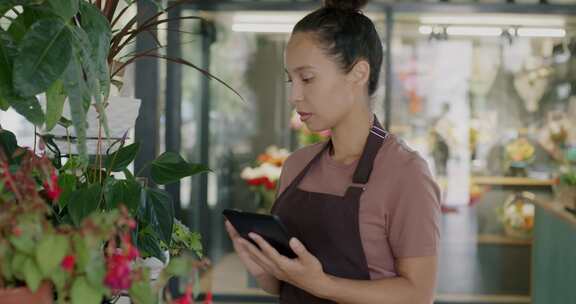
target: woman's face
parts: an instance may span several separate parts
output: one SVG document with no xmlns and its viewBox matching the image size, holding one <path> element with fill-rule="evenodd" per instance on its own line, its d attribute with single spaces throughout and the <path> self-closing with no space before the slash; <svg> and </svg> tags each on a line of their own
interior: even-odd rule
<svg viewBox="0 0 576 304">
<path fill-rule="evenodd" d="M 322 131 L 332 128 L 350 112 L 355 101 L 354 84 L 350 74 L 345 74 L 332 57 L 328 55 L 320 48 L 312 33 L 294 33 L 288 43 L 285 54 L 285 64 L 288 80 L 291 84 L 289 88 L 290 93 L 289 100 L 299 113 L 302 120 L 311 131 Z"/>
</svg>

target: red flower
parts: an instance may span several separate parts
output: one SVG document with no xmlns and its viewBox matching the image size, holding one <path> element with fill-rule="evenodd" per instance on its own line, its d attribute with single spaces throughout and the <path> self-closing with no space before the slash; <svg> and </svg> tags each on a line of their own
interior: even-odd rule
<svg viewBox="0 0 576 304">
<path fill-rule="evenodd" d="M 127 254 L 127 258 L 130 260 L 134 260 L 139 257 L 139 253 L 138 249 L 134 246 L 130 244 L 128 246 Z"/>
<path fill-rule="evenodd" d="M 174 303 L 177 304 L 193 304 L 194 302 L 192 298 L 192 286 L 189 285 L 186 289 L 184 296 L 183 296 L 175 301 Z"/>
<path fill-rule="evenodd" d="M 50 180 L 44 183 L 44 187 L 49 198 L 54 201 L 58 199 L 62 192 L 62 190 L 58 184 L 58 178 L 55 172 L 56 171 L 53 171 L 50 176 Z"/>
<path fill-rule="evenodd" d="M 12 234 L 17 237 L 21 236 L 22 232 L 21 228 L 17 226 L 16 226 L 12 228 Z"/>
<path fill-rule="evenodd" d="M 70 274 L 73 270 L 75 263 L 75 256 L 71 255 L 67 255 L 62 261 L 61 263 L 61 267 L 66 271 Z"/>
<path fill-rule="evenodd" d="M 257 178 L 248 180 L 247 183 L 251 186 L 258 186 L 264 183 L 266 178 L 267 177 L 260 177 L 262 178 Z"/>
<path fill-rule="evenodd" d="M 264 184 L 266 188 L 266 189 L 271 190 L 275 190 L 276 188 L 276 183 L 272 181 L 270 181 L 267 177 L 264 182 Z"/>
<path fill-rule="evenodd" d="M 114 254 L 108 257 L 107 262 L 107 272 L 104 281 L 106 285 L 115 290 L 129 289 L 132 283 L 131 278 L 131 272 L 130 261 L 127 256 L 120 254 Z"/>
</svg>

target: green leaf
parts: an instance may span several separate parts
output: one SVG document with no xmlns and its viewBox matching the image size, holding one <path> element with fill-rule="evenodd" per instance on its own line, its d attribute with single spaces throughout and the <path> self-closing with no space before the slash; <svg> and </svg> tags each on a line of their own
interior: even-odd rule
<svg viewBox="0 0 576 304">
<path fill-rule="evenodd" d="M 6 155 L 10 158 L 11 158 L 18 147 L 17 140 L 14 134 L 8 130 L 0 129 L 0 148 L 2 148 L 5 154 Z"/>
<path fill-rule="evenodd" d="M 181 257 L 177 257 L 171 259 L 169 264 L 166 269 L 167 273 L 171 276 L 185 276 L 189 274 L 191 270 L 190 264 L 187 259 Z"/>
<path fill-rule="evenodd" d="M 108 21 L 98 8 L 88 2 L 82 1 L 80 6 L 81 22 L 81 26 L 87 34 L 92 47 L 93 54 L 91 54 L 96 64 L 97 79 L 99 80 L 102 93 L 106 98 L 109 94 L 110 86 L 110 74 L 107 59 L 110 48 L 110 45 L 112 34 L 110 25 Z"/>
<path fill-rule="evenodd" d="M 104 189 L 104 195 L 106 203 L 106 207 L 109 209 L 113 209 L 117 208 L 121 203 L 127 207 L 131 214 L 135 214 L 139 205 L 140 196 L 142 189 L 136 181 L 132 180 L 117 180 L 113 178 L 109 178 L 106 182 Z"/>
<path fill-rule="evenodd" d="M 96 255 L 91 258 L 89 262 L 85 268 L 87 276 L 88 283 L 94 288 L 102 292 L 105 292 L 105 287 L 103 283 L 106 273 L 106 267 L 102 255 Z"/>
<path fill-rule="evenodd" d="M 90 96 L 86 82 L 84 80 L 84 76 L 80 62 L 77 54 L 74 53 L 65 72 L 63 77 L 65 90 L 68 95 L 72 121 L 76 131 L 76 135 L 78 139 L 77 146 L 80 156 L 80 162 L 87 162 L 86 133 L 87 124 L 86 120 L 86 116 L 90 103 Z"/>
<path fill-rule="evenodd" d="M 49 131 L 53 129 L 61 118 L 63 111 L 64 104 L 66 96 L 64 89 L 63 84 L 61 80 L 57 80 L 49 87 L 46 93 L 47 102 L 46 117 L 46 130 Z"/>
<path fill-rule="evenodd" d="M 79 62 L 86 77 L 87 94 L 89 97 L 93 97 L 95 106 L 106 135 L 108 137 L 110 136 L 110 132 L 107 120 L 106 112 L 104 106 L 99 82 L 97 78 L 96 65 L 95 59 L 93 57 L 93 53 L 88 35 L 81 27 L 75 27 L 72 31 L 75 39 L 73 45 L 79 57 Z"/>
<path fill-rule="evenodd" d="M 66 21 L 67 21 L 77 14 L 79 8 L 79 4 L 78 0 L 48 0 L 49 5 L 52 7 L 54 12 L 56 13 Z"/>
<path fill-rule="evenodd" d="M 71 292 L 70 291 L 71 299 L 71 304 L 100 304 L 103 297 L 103 293 L 92 287 L 88 282 L 85 277 L 78 277 L 72 285 Z"/>
<path fill-rule="evenodd" d="M 12 263 L 12 272 L 14 276 L 22 280 L 24 280 L 24 266 L 26 262 L 29 258 L 26 255 L 16 252 L 13 258 Z"/>
<path fill-rule="evenodd" d="M 4 101 L 8 102 L 6 97 L 14 95 L 12 85 L 12 71 L 14 58 L 18 55 L 17 47 L 12 37 L 5 31 L 0 28 L 0 97 L 3 97 Z"/>
<path fill-rule="evenodd" d="M 203 165 L 187 163 L 179 154 L 169 152 L 165 152 L 157 158 L 151 163 L 151 177 L 155 183 L 163 185 L 179 181 L 182 178 L 201 173 L 210 172 L 209 168 Z"/>
<path fill-rule="evenodd" d="M 73 174 L 59 174 L 58 183 L 62 191 L 62 192 L 58 200 L 58 203 L 62 209 L 67 206 L 70 200 L 71 195 L 76 189 L 77 179 Z"/>
<path fill-rule="evenodd" d="M 170 246 L 172 233 L 174 224 L 174 208 L 172 199 L 169 193 L 160 189 L 146 189 L 146 215 L 144 220 L 148 222 L 155 234 L 161 238 L 167 246 Z"/>
<path fill-rule="evenodd" d="M 88 264 L 90 260 L 90 253 L 87 245 L 85 239 L 78 235 L 74 235 L 72 241 L 72 246 L 73 246 L 76 258 L 77 267 L 80 269 L 85 269 L 85 268 Z"/>
<path fill-rule="evenodd" d="M 140 233 L 138 236 L 138 241 L 137 246 L 139 250 L 143 256 L 150 256 L 155 257 L 165 263 L 165 257 L 162 249 L 159 244 L 160 240 L 150 234 L 146 233 Z"/>
<path fill-rule="evenodd" d="M 139 281 L 134 283 L 133 283 L 129 290 L 129 294 L 131 299 L 134 303 L 143 304 L 155 304 L 155 298 L 150 287 L 150 283 L 146 281 Z"/>
<path fill-rule="evenodd" d="M 79 225 L 83 219 L 93 212 L 97 210 L 101 196 L 101 186 L 97 184 L 93 184 L 88 188 L 84 188 L 74 191 L 71 196 L 67 207 L 75 225 Z"/>
<path fill-rule="evenodd" d="M 21 236 L 17 237 L 13 236 L 9 237 L 9 240 L 15 248 L 21 252 L 31 255 L 35 254 L 34 253 L 34 241 L 30 234 L 29 234 L 25 231 Z"/>
<path fill-rule="evenodd" d="M 1 96 L 0 99 L 0 110 L 4 111 L 8 110 L 8 109 L 10 106 L 7 101 L 5 101 Z"/>
<path fill-rule="evenodd" d="M 66 281 L 68 278 L 68 272 L 64 271 L 55 271 L 51 273 L 50 272 L 49 276 L 52 282 L 58 290 L 62 290 L 65 286 Z"/>
<path fill-rule="evenodd" d="M 44 122 L 45 116 L 40 105 L 38 100 L 35 96 L 29 97 L 18 97 L 14 96 L 8 99 L 9 102 L 16 112 L 17 112 L 26 118 L 30 122 L 37 126 L 41 126 Z"/>
<path fill-rule="evenodd" d="M 29 6 L 25 6 L 23 11 L 15 20 L 11 22 L 8 32 L 13 37 L 16 42 L 20 42 L 23 38 L 32 25 L 38 20 L 56 17 L 51 11 L 38 9 L 35 7 Z"/>
<path fill-rule="evenodd" d="M 28 288 L 34 293 L 38 288 L 42 279 L 42 275 L 38 267 L 32 258 L 27 258 L 23 266 L 23 271 L 24 279 Z"/>
<path fill-rule="evenodd" d="M 45 235 L 42 239 L 38 245 L 36 249 L 36 262 L 37 262 L 42 274 L 45 276 L 49 276 L 51 272 L 56 271 L 60 271 L 57 268 L 68 251 L 69 245 L 67 238 L 63 236 L 59 235 Z"/>
<path fill-rule="evenodd" d="M 121 148 L 115 152 L 111 154 L 106 157 L 104 162 L 106 168 L 110 168 L 111 171 L 115 172 L 119 172 L 124 170 L 129 164 L 133 162 L 137 155 L 139 151 L 140 147 L 140 143 L 134 143 L 127 146 Z"/>
<path fill-rule="evenodd" d="M 23 96 L 33 96 L 44 91 L 55 81 L 62 75 L 68 65 L 72 53 L 71 42 L 71 31 L 60 19 L 50 19 L 43 19 L 34 23 L 21 41 L 19 49 L 20 51 L 14 62 L 13 76 L 14 86 L 17 94 Z"/>
</svg>

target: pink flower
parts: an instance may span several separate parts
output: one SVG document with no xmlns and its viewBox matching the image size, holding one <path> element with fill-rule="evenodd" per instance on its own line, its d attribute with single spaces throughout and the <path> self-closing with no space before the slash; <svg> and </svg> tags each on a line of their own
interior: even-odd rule
<svg viewBox="0 0 576 304">
<path fill-rule="evenodd" d="M 130 261 L 127 256 L 120 254 L 114 254 L 108 257 L 107 262 L 107 272 L 105 277 L 104 282 L 107 286 L 115 290 L 129 289 L 132 283 L 131 276 L 131 272 Z"/>
<path fill-rule="evenodd" d="M 71 255 L 67 255 L 62 261 L 61 263 L 61 267 L 66 271 L 70 274 L 73 270 L 75 263 L 75 256 Z"/>
</svg>

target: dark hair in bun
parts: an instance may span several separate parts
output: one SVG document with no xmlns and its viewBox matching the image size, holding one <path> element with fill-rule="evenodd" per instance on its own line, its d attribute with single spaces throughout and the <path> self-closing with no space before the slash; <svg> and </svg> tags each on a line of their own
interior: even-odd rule
<svg viewBox="0 0 576 304">
<path fill-rule="evenodd" d="M 329 8 L 341 9 L 348 10 L 355 10 L 355 11 L 359 10 L 367 4 L 368 0 L 324 0 L 324 7 Z"/>
<path fill-rule="evenodd" d="M 377 89 L 383 57 L 383 47 L 379 36 L 372 21 L 358 10 L 368 2 L 360 0 L 326 0 L 323 7 L 307 15 L 294 26 L 293 33 L 304 32 L 313 33 L 320 44 L 328 54 L 332 56 L 340 66 L 344 73 L 350 72 L 357 61 L 362 58 L 367 61 L 371 67 L 368 88 L 369 96 L 373 95 Z"/>
</svg>

